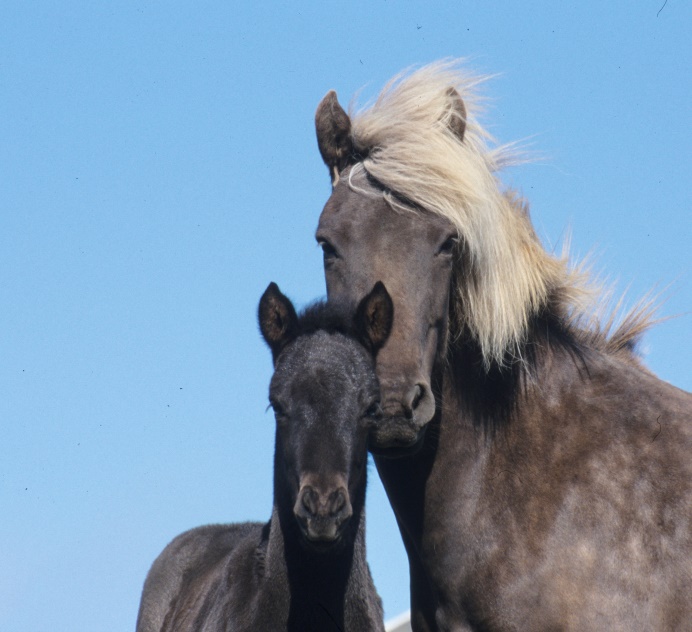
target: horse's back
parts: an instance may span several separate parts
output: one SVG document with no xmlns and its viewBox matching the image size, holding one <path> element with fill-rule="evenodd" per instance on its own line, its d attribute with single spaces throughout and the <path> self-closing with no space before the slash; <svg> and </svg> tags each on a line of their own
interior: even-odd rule
<svg viewBox="0 0 692 632">
<path fill-rule="evenodd" d="M 145 580 L 137 622 L 137 632 L 161 632 L 167 628 L 172 616 L 181 600 L 190 596 L 182 594 L 189 590 L 190 579 L 206 571 L 219 567 L 240 544 L 250 538 L 259 540 L 262 523 L 249 523 L 210 525 L 194 528 L 179 535 L 168 544 L 154 562 Z"/>
</svg>

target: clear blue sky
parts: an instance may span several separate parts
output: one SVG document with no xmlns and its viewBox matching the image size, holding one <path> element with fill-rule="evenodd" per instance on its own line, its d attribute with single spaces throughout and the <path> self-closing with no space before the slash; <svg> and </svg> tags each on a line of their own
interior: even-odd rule
<svg viewBox="0 0 692 632">
<path fill-rule="evenodd" d="M 574 255 L 596 252 L 595 267 L 634 299 L 655 286 L 669 288 L 663 315 L 682 315 L 651 330 L 643 345 L 647 363 L 661 377 L 689 390 L 692 386 L 690 123 L 692 3 L 681 0 L 586 2 L 397 2 L 393 0 L 323 2 L 5 3 L 0 13 L 0 628 L 4 632 L 118 632 L 134 628 L 141 586 L 151 561 L 176 533 L 203 523 L 268 519 L 270 511 L 273 416 L 266 410 L 271 361 L 255 326 L 256 301 L 271 280 L 300 305 L 324 294 L 321 254 L 312 236 L 331 185 L 316 148 L 312 115 L 321 96 L 334 87 L 345 105 L 361 86 L 363 99 L 373 96 L 386 79 L 405 67 L 446 57 L 470 57 L 475 71 L 498 74 L 485 88 L 492 100 L 484 122 L 502 142 L 528 138 L 546 160 L 511 170 L 504 179 L 528 196 L 538 233 L 552 248 L 570 227 Z M 408 568 L 388 504 L 372 467 L 368 503 L 369 555 L 388 618 L 408 608 Z"/>
</svg>

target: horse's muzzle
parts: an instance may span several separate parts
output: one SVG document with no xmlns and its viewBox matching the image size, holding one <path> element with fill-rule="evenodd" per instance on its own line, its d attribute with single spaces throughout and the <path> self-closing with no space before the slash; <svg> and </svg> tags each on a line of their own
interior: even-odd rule
<svg viewBox="0 0 692 632">
<path fill-rule="evenodd" d="M 370 432 L 368 440 L 368 450 L 376 455 L 393 458 L 414 455 L 422 446 L 428 422 L 421 424 L 414 419 L 398 416 L 381 418 Z"/>
</svg>

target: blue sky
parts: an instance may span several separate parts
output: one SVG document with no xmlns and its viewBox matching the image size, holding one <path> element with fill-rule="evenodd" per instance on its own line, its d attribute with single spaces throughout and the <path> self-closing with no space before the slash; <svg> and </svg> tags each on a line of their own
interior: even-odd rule
<svg viewBox="0 0 692 632">
<path fill-rule="evenodd" d="M 10 3 L 0 10 L 0 443 L 0 629 L 4 632 L 84 632 L 133 630 L 141 586 L 152 559 L 175 534 L 202 523 L 268 519 L 270 511 L 273 416 L 266 410 L 271 361 L 257 330 L 254 311 L 262 291 L 273 280 L 300 306 L 324 293 L 321 254 L 312 236 L 331 185 L 316 148 L 312 115 L 322 95 L 334 87 L 345 105 L 361 87 L 362 101 L 374 95 L 388 78 L 405 67 L 447 57 L 468 57 L 473 71 L 498 75 L 484 88 L 491 100 L 483 122 L 501 142 L 527 138 L 543 161 L 510 170 L 503 179 L 530 199 L 535 226 L 547 246 L 556 247 L 569 228 L 575 257 L 595 252 L 595 269 L 634 300 L 653 287 L 666 292 L 662 315 L 678 315 L 649 332 L 642 347 L 648 366 L 665 380 L 692 390 L 690 246 L 691 46 L 692 4 L 678 0 L 591 2 L 443 2 L 432 4 L 378 0 L 367 2 L 198 3 Z M 368 503 L 368 553 L 388 618 L 408 608 L 407 564 L 387 501 L 372 467 Z"/>
</svg>

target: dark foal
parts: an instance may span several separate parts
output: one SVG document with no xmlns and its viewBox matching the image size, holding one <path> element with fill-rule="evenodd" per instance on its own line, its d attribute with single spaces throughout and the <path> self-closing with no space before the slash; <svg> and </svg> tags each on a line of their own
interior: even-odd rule
<svg viewBox="0 0 692 632">
<path fill-rule="evenodd" d="M 276 439 L 274 463 L 274 504 L 270 522 L 206 526 L 189 531 L 175 538 L 155 561 L 145 582 L 137 624 L 137 632 L 226 632 L 235 631 L 351 632 L 383 631 L 383 611 L 366 562 L 364 508 L 367 465 L 367 438 L 379 410 L 379 388 L 372 359 L 388 336 L 393 316 L 392 302 L 384 286 L 378 283 L 359 305 L 354 318 L 347 318 L 332 306 L 317 304 L 298 317 L 290 301 L 271 283 L 259 303 L 260 330 L 272 352 L 275 368 L 270 387 L 270 401 L 276 415 Z"/>
</svg>

